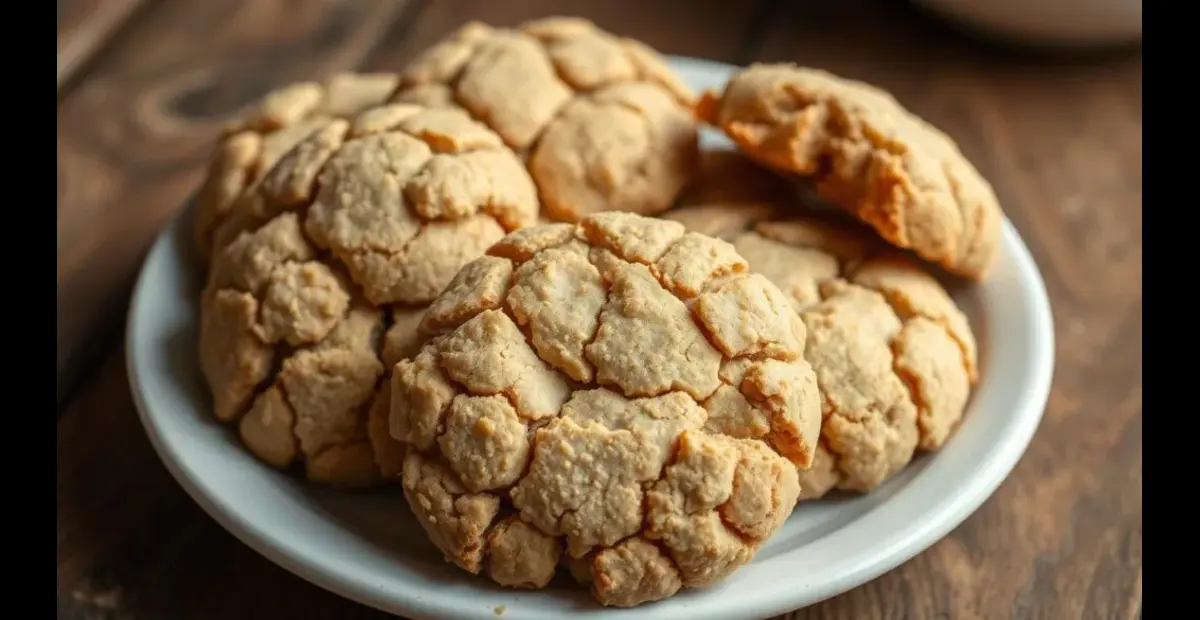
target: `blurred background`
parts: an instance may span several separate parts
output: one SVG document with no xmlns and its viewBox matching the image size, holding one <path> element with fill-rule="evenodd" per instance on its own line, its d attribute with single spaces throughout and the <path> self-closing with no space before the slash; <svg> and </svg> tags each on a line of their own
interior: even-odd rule
<svg viewBox="0 0 1200 620">
<path fill-rule="evenodd" d="M 943 543 L 883 578 L 809 611 L 805 617 L 882 617 L 903 600 L 903 617 L 1029 617 L 1134 617 L 1141 614 L 1141 284 L 1142 130 L 1141 1 L 1131 0 L 654 0 L 58 0 L 58 244 L 57 359 L 60 618 L 119 618 L 195 617 L 377 617 L 290 576 L 242 547 L 197 509 L 164 471 L 138 427 L 125 380 L 120 342 L 128 297 L 141 260 L 157 232 L 197 188 L 218 128 L 226 116 L 275 87 L 344 70 L 398 70 L 415 54 L 470 18 L 502 26 L 554 14 L 586 16 L 612 32 L 640 39 L 663 52 L 735 63 L 789 61 L 819 67 L 891 90 L 905 106 L 950 134 L 991 183 L 1043 272 L 1054 305 L 1058 352 L 1054 390 L 1039 436 L 999 496 Z M 1052 439 L 1065 434 L 1077 438 L 1066 449 Z"/>
</svg>

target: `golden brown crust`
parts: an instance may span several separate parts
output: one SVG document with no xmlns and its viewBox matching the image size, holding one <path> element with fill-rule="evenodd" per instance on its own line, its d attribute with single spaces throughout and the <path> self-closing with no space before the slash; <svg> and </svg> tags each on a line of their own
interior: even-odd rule
<svg viewBox="0 0 1200 620">
<path fill-rule="evenodd" d="M 398 76 L 342 74 L 323 84 L 302 82 L 269 94 L 228 129 L 219 146 L 196 212 L 197 241 L 209 254 L 210 269 L 201 304 L 200 365 L 214 398 L 214 412 L 221 421 L 235 423 L 245 445 L 264 462 L 283 469 L 299 463 L 311 480 L 338 486 L 365 486 L 400 477 L 403 453 L 387 429 L 390 400 L 377 389 L 392 364 L 419 351 L 424 308 L 464 265 L 509 231 L 534 222 L 539 212 L 535 186 L 521 161 L 496 134 L 461 111 L 384 103 L 398 85 Z"/>
<path fill-rule="evenodd" d="M 745 273 L 745 262 L 727 242 L 684 231 L 680 224 L 618 211 L 586 216 L 578 225 L 552 224 L 515 231 L 461 271 L 431 309 L 424 326 L 431 338 L 418 354 L 397 364 L 392 375 L 391 435 L 412 448 L 404 473 L 411 507 L 448 560 L 476 573 L 486 563 L 493 580 L 516 587 L 542 587 L 553 566 L 549 550 L 564 549 L 574 574 L 586 577 L 596 598 L 605 605 L 632 606 L 673 595 L 682 587 L 710 586 L 749 561 L 789 515 L 798 495 L 797 470 L 810 467 L 817 448 L 821 406 L 815 374 L 803 358 L 805 329 L 781 292 L 762 277 Z M 762 423 L 761 434 L 730 436 L 727 403 L 736 400 L 739 413 Z M 517 516 L 495 522 L 500 511 L 463 511 L 458 504 L 488 502 L 511 509 Z M 510 539 L 529 539 L 520 555 Z"/>
<path fill-rule="evenodd" d="M 572 223 L 589 214 L 612 209 L 653 215 L 667 209 L 695 172 L 698 137 L 697 124 L 690 110 L 694 94 L 669 68 L 661 55 L 643 44 L 607 33 L 585 19 L 566 17 L 549 17 L 527 22 L 512 29 L 495 28 L 476 22 L 469 22 L 415 58 L 401 73 L 401 85 L 393 101 L 465 110 L 497 132 L 511 148 L 528 153 L 528 163 L 549 218 Z"/>
<path fill-rule="evenodd" d="M 352 118 L 362 111 L 385 102 L 398 83 L 398 75 L 387 73 L 370 74 L 340 73 L 323 83 L 303 82 L 287 85 L 265 95 L 242 111 L 236 120 L 226 126 L 213 151 L 205 180 L 196 198 L 196 211 L 193 226 L 194 243 L 202 259 L 208 262 L 213 252 L 213 241 L 216 230 L 231 213 L 235 202 L 277 164 L 284 155 L 331 120 Z"/>
<path fill-rule="evenodd" d="M 812 178 L 820 195 L 874 227 L 884 238 L 899 247 L 912 250 L 953 273 L 976 280 L 984 278 L 1000 245 L 1001 208 L 992 188 L 947 135 L 906 110 L 892 95 L 862 82 L 841 78 L 820 70 L 784 64 L 756 64 L 735 74 L 720 93 L 707 92 L 696 105 L 697 116 L 723 130 L 744 152 L 770 167 Z"/>
<path fill-rule="evenodd" d="M 856 223 L 839 214 L 788 215 L 789 208 L 783 203 L 738 203 L 736 192 L 729 194 L 730 204 L 685 206 L 663 216 L 693 229 L 711 229 L 730 242 L 752 270 L 774 282 L 806 326 L 806 359 L 814 369 L 823 409 L 822 439 L 809 468 L 800 472 L 801 500 L 817 498 L 835 488 L 867 492 L 907 465 L 917 450 L 936 450 L 946 441 L 960 422 L 973 384 L 978 380 L 976 341 L 966 318 L 940 283 L 926 271 Z M 711 398 L 721 400 L 710 408 L 728 412 L 720 421 L 722 431 L 735 436 L 764 437 L 771 427 L 735 394 L 722 389 Z M 731 363 L 721 370 L 727 381 L 743 381 L 744 370 Z"/>
</svg>

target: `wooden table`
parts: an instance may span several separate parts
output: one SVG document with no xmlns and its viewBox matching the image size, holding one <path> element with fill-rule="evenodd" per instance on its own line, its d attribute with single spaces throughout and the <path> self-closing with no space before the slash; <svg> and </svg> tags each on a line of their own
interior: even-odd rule
<svg viewBox="0 0 1200 620">
<path fill-rule="evenodd" d="M 790 618 L 1126 618 L 1140 615 L 1142 576 L 1142 197 L 1142 66 L 1138 53 L 1101 61 L 1051 63 L 997 52 L 953 34 L 901 5 L 863 0 L 793 2 L 697 0 L 616 1 L 486 0 L 58 0 L 58 387 L 57 500 L 59 618 L 383 618 L 380 614 L 307 584 L 250 551 L 201 512 L 162 467 L 139 426 L 127 387 L 119 336 L 132 279 L 154 235 L 199 182 L 214 133 L 223 116 L 275 86 L 344 69 L 392 70 L 468 17 L 503 25 L 554 12 L 584 15 L 610 29 L 642 39 L 662 51 L 734 62 L 794 60 L 873 82 L 893 91 L 908 107 L 948 131 L 990 180 L 1043 271 L 1055 311 L 1058 360 L 1043 426 L 1011 477 L 973 517 L 925 553 L 879 579 Z"/>
</svg>

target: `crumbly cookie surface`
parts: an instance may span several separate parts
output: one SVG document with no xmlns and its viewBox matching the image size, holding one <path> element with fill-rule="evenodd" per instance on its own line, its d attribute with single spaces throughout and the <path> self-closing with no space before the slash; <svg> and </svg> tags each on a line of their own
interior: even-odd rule
<svg viewBox="0 0 1200 620">
<path fill-rule="evenodd" d="M 859 224 L 839 214 L 800 216 L 783 204 L 734 203 L 688 205 L 666 214 L 663 218 L 683 223 L 690 230 L 708 230 L 728 241 L 746 260 L 750 269 L 775 282 L 806 326 L 805 357 L 815 371 L 823 408 L 822 437 L 814 453 L 812 467 L 800 471 L 801 500 L 818 498 L 834 488 L 868 492 L 904 467 L 918 450 L 940 449 L 961 420 L 973 384 L 977 381 L 976 342 L 966 318 L 939 282 L 911 260 L 901 256 Z M 760 428 L 762 423 L 749 417 L 735 421 L 738 428 Z"/>
<path fill-rule="evenodd" d="M 594 596 L 605 605 L 632 606 L 671 596 L 681 588 L 711 586 L 750 560 L 790 513 L 800 491 L 797 470 L 807 469 L 816 457 L 821 416 L 817 377 L 804 358 L 806 330 L 783 293 L 765 278 L 748 272 L 745 262 L 726 241 L 687 231 L 677 223 L 617 211 L 588 215 L 578 224 L 546 224 L 512 232 L 460 272 L 423 317 L 422 328 L 430 338 L 417 354 L 396 364 L 392 374 L 391 436 L 409 446 L 403 469 L 405 495 L 425 530 L 451 563 L 513 587 L 543 587 L 560 564 L 591 585 Z"/>
<path fill-rule="evenodd" d="M 324 84 L 296 84 L 267 95 L 222 137 L 195 216 L 197 241 L 209 254 L 209 274 L 201 302 L 199 345 L 202 372 L 212 392 L 215 417 L 236 426 L 247 447 L 265 462 L 284 469 L 300 464 L 310 479 L 339 486 L 365 486 L 400 475 L 403 452 L 387 432 L 388 394 L 380 388 L 389 365 L 418 349 L 417 331 L 425 307 L 463 266 L 508 232 L 535 221 L 538 211 L 537 193 L 523 164 L 495 133 L 460 111 L 386 103 L 399 80 L 385 75 L 341 75 Z"/>
<path fill-rule="evenodd" d="M 210 158 L 206 178 L 197 195 L 193 227 L 194 241 L 199 254 L 207 261 L 212 255 L 213 236 L 217 228 L 229 215 L 235 202 L 277 164 L 282 157 L 330 120 L 351 118 L 367 108 L 384 104 L 398 83 L 398 75 L 390 73 L 363 74 L 347 73 L 336 75 L 325 82 L 303 82 L 287 85 L 266 95 L 243 111 L 240 117 L 225 127 Z"/>
<path fill-rule="evenodd" d="M 467 23 L 414 59 L 403 71 L 395 101 L 463 109 L 496 131 L 510 147 L 527 154 L 528 167 L 539 189 L 546 214 L 556 221 L 574 222 L 591 213 L 612 210 L 651 214 L 666 210 L 695 172 L 698 134 L 692 111 L 693 93 L 667 66 L 663 57 L 643 44 L 607 33 L 585 19 L 551 16 L 504 30 L 476 22 Z"/>
<path fill-rule="evenodd" d="M 1001 206 L 991 186 L 961 152 L 950 137 L 905 109 L 893 96 L 873 86 L 814 69 L 785 64 L 755 64 L 736 73 L 720 93 L 706 92 L 697 104 L 697 115 L 725 132 L 747 154 L 773 168 L 813 178 L 820 196 L 857 216 L 894 245 L 911 250 L 955 274 L 976 280 L 984 278 L 1000 245 Z"/>
</svg>

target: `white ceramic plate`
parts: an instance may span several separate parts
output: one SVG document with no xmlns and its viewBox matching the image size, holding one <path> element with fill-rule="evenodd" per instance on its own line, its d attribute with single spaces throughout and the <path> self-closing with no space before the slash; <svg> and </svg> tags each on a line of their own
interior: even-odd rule
<svg viewBox="0 0 1200 620">
<path fill-rule="evenodd" d="M 131 304 L 127 336 L 129 377 L 142 421 L 158 453 L 176 479 L 215 520 L 256 551 L 308 581 L 356 601 L 417 620 L 440 618 L 495 620 L 500 605 L 505 618 L 559 620 L 564 617 L 717 620 L 764 618 L 820 601 L 875 578 L 922 551 L 956 527 L 992 493 L 1018 461 L 1038 425 L 1047 397 L 1052 373 L 1053 335 L 1049 304 L 1038 270 L 1015 230 L 1006 221 L 999 261 L 987 282 L 958 297 L 980 340 L 982 378 L 960 431 L 939 454 L 921 457 L 872 495 L 803 503 L 753 562 L 713 589 L 687 590 L 667 601 L 628 610 L 602 608 L 585 591 L 563 587 L 531 592 L 506 590 L 445 563 L 418 528 L 397 488 L 367 493 L 343 493 L 320 489 L 263 466 L 240 447 L 233 433 L 215 424 L 195 358 L 196 304 L 202 276 L 189 255 L 189 214 L 185 213 L 163 232 L 146 259 Z M 723 84 L 735 67 L 675 57 L 671 62 L 695 88 Z"/>
</svg>

